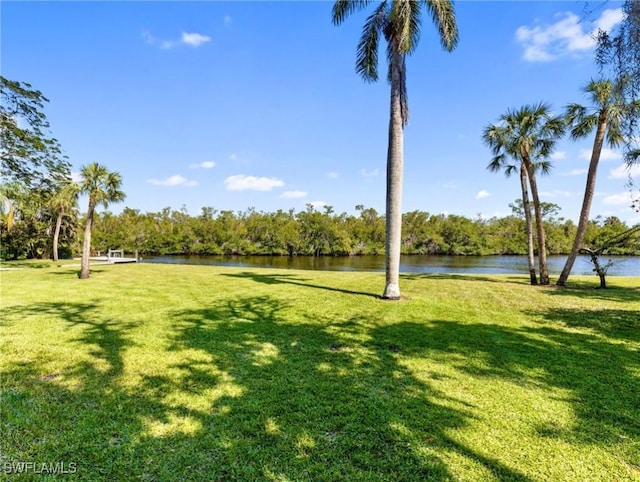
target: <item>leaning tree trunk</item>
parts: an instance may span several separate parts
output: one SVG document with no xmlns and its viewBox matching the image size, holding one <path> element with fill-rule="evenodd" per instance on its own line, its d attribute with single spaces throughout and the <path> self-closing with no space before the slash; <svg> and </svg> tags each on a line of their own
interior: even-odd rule
<svg viewBox="0 0 640 482">
<path fill-rule="evenodd" d="M 400 299 L 399 274 L 401 243 L 402 217 L 401 207 L 403 168 L 403 127 L 404 121 L 402 113 L 402 59 L 400 54 L 395 48 L 391 60 L 391 94 L 389 132 L 387 160 L 386 199 L 386 239 L 385 248 L 386 260 L 385 264 L 386 278 L 386 283 L 382 298 L 394 300 Z"/>
<path fill-rule="evenodd" d="M 59 239 L 59 235 L 61 227 L 62 219 L 64 214 L 64 210 L 60 209 L 57 217 L 56 222 L 53 239 L 53 244 L 52 248 L 53 254 L 53 261 L 56 262 L 59 260 L 58 245 Z"/>
<path fill-rule="evenodd" d="M 89 262 L 91 246 L 91 237 L 93 217 L 95 207 L 91 201 L 90 201 L 88 210 L 84 236 L 83 245 L 81 264 L 81 271 L 79 277 L 81 279 L 88 279 L 90 275 L 89 266 Z"/>
<path fill-rule="evenodd" d="M 595 190 L 597 170 L 602 149 L 604 142 L 607 124 L 607 119 L 606 110 L 600 112 L 598 125 L 594 142 L 587 178 L 584 196 L 577 229 L 576 235 L 573 242 L 571 250 L 556 285 L 561 286 L 565 286 L 576 258 L 579 253 L 588 225 L 590 209 Z"/>
<path fill-rule="evenodd" d="M 530 281 L 531 285 L 537 285 L 538 281 L 536 276 L 534 252 L 533 231 L 530 207 L 528 194 L 526 169 L 524 165 L 520 168 L 520 177 L 522 193 L 522 202 L 525 219 L 527 239 L 527 252 L 528 266 L 530 277 Z"/>
<path fill-rule="evenodd" d="M 549 278 L 546 253 L 546 242 L 545 233 L 540 202 L 538 194 L 537 184 L 533 166 L 528 159 L 525 164 L 527 168 L 527 172 L 529 179 L 534 206 L 537 234 L 540 283 L 542 285 L 549 285 Z"/>
</svg>

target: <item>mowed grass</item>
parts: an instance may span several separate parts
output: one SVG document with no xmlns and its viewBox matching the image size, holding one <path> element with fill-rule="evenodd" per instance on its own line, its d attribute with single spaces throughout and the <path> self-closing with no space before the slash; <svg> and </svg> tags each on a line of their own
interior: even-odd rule
<svg viewBox="0 0 640 482">
<path fill-rule="evenodd" d="M 640 481 L 640 278 L 609 278 L 609 290 L 595 290 L 597 277 L 572 278 L 572 288 L 532 287 L 520 276 L 405 275 L 400 281 L 405 299 L 397 303 L 378 299 L 385 280 L 382 273 L 345 273 L 142 264 L 95 267 L 90 280 L 77 280 L 75 268 L 50 266 L 1 272 L 1 323 L 0 466 L 18 462 L 78 464 L 76 473 L 63 476 L 69 480 L 104 481 L 138 480 L 413 481 L 435 480 L 490 481 Z M 60 480 L 60 475 L 25 473 L 14 480 Z"/>
</svg>

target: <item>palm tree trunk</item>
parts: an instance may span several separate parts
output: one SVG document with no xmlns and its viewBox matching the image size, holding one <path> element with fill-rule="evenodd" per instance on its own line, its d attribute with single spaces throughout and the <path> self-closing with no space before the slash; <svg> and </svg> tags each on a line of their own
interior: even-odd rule
<svg viewBox="0 0 640 482">
<path fill-rule="evenodd" d="M 522 193 L 522 202 L 525 219 L 527 239 L 527 252 L 528 266 L 530 277 L 530 281 L 531 285 L 537 285 L 538 281 L 536 276 L 534 252 L 533 231 L 530 207 L 528 194 L 526 169 L 524 165 L 522 165 L 520 171 L 520 177 Z"/>
<path fill-rule="evenodd" d="M 58 249 L 59 236 L 62 220 L 64 213 L 64 209 L 60 209 L 57 217 L 56 222 L 53 239 L 53 262 L 57 262 L 59 258 Z"/>
<path fill-rule="evenodd" d="M 83 245 L 81 264 L 81 271 L 79 277 L 81 279 L 88 279 L 90 275 L 89 266 L 89 262 L 91 246 L 91 236 L 93 217 L 95 207 L 91 201 L 90 201 L 88 210 L 84 236 Z"/>
<path fill-rule="evenodd" d="M 595 190 L 597 170 L 602 149 L 604 142 L 607 124 L 607 116 L 605 111 L 601 111 L 590 162 L 583 201 L 578 224 L 576 235 L 573 242 L 571 250 L 556 285 L 561 286 L 565 286 L 576 258 L 579 253 L 588 225 L 590 209 Z"/>
<path fill-rule="evenodd" d="M 534 206 L 537 233 L 540 282 L 541 285 L 549 285 L 549 278 L 546 253 L 546 243 L 545 232 L 542 215 L 536 180 L 533 166 L 528 159 L 526 163 L 529 180 Z"/>
<path fill-rule="evenodd" d="M 400 300 L 399 274 L 401 243 L 402 217 L 401 207 L 402 193 L 403 163 L 403 124 L 401 90 L 402 75 L 400 71 L 402 64 L 402 58 L 397 49 L 393 49 L 391 61 L 391 91 L 390 114 L 387 160 L 386 197 L 386 243 L 385 248 L 386 260 L 385 264 L 386 278 L 386 283 L 382 299 Z"/>
</svg>

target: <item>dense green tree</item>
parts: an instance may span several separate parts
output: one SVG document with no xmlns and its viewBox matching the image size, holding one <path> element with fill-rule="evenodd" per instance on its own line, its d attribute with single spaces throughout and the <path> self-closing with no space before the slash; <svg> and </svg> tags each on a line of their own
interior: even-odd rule
<svg viewBox="0 0 640 482">
<path fill-rule="evenodd" d="M 56 183 L 69 178 L 69 164 L 63 155 L 58 141 L 52 137 L 49 131 L 50 126 L 43 111 L 44 105 L 48 100 L 40 91 L 34 90 L 30 84 L 9 80 L 0 75 L 0 151 L 1 155 L 0 174 L 6 181 L 20 181 L 30 188 L 50 188 Z"/>
<path fill-rule="evenodd" d="M 438 30 L 442 47 L 449 51 L 454 50 L 458 40 L 458 32 L 452 0 L 384 0 L 376 4 L 374 11 L 366 19 L 358 46 L 357 52 L 356 71 L 366 81 L 376 81 L 378 77 L 378 54 L 380 33 L 387 43 L 388 77 L 391 88 L 389 133 L 387 159 L 386 224 L 386 284 L 383 294 L 384 299 L 400 299 L 399 275 L 402 229 L 402 213 L 401 209 L 403 164 L 403 132 L 409 118 L 406 83 L 406 57 L 415 51 L 420 35 L 421 17 L 424 8 L 429 13 Z M 363 9 L 373 2 L 369 0 L 337 0 L 333 7 L 332 17 L 334 24 L 339 25 L 352 13 Z"/>
<path fill-rule="evenodd" d="M 571 138 L 577 140 L 589 136 L 595 129 L 595 136 L 587 176 L 585 190 L 576 233 L 571 250 L 557 282 L 557 286 L 565 286 L 576 258 L 580 251 L 589 220 L 591 205 L 596 186 L 597 170 L 602 150 L 605 142 L 611 147 L 615 148 L 621 145 L 624 139 L 624 135 L 621 127 L 626 113 L 630 111 L 637 116 L 640 112 L 640 100 L 627 105 L 613 82 L 608 80 L 590 81 L 584 89 L 589 96 L 592 104 L 590 108 L 577 104 L 570 104 L 567 109 L 567 121 L 571 128 Z"/>
<path fill-rule="evenodd" d="M 6 204 L 6 210 L 12 209 L 12 225 L 10 230 L 5 215 L 0 226 L 0 251 L 3 259 L 46 258 L 49 251 L 48 247 L 50 243 L 49 230 L 51 223 L 51 213 L 46 207 L 47 191 L 31 189 L 21 182 L 15 181 L 3 184 L 2 191 L 11 202 Z"/>
<path fill-rule="evenodd" d="M 122 182 L 120 174 L 116 172 L 111 172 L 105 167 L 95 162 L 81 168 L 80 179 L 80 193 L 88 195 L 88 205 L 83 242 L 80 279 L 88 279 L 90 275 L 89 268 L 89 261 L 91 250 L 91 237 L 95 208 L 100 204 L 106 208 L 110 203 L 123 201 L 125 197 L 125 193 L 121 190 Z"/>
<path fill-rule="evenodd" d="M 486 127 L 483 133 L 484 142 L 493 150 L 494 158 L 489 167 L 495 164 L 500 168 L 508 157 L 516 158 L 521 164 L 521 186 L 527 176 L 533 200 L 536 224 L 540 278 L 540 283 L 544 285 L 549 284 L 549 276 L 548 272 L 545 233 L 535 171 L 540 168 L 544 173 L 549 167 L 547 160 L 557 141 L 564 133 L 566 126 L 563 116 L 552 116 L 551 107 L 547 104 L 542 103 L 535 105 L 526 105 L 517 110 L 510 110 L 501 116 L 499 124 Z M 525 201 L 525 193 L 523 188 L 523 203 L 526 215 L 528 210 Z M 532 275 L 530 280 L 534 285 L 534 279 Z"/>
</svg>

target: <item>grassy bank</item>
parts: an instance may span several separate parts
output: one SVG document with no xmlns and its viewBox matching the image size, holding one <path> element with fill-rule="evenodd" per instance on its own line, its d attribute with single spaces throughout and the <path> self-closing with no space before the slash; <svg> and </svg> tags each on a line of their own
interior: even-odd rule
<svg viewBox="0 0 640 482">
<path fill-rule="evenodd" d="M 384 274 L 293 271 L 140 264 L 94 267 L 91 280 L 79 281 L 73 268 L 50 265 L 1 272 L 1 467 L 24 461 L 37 464 L 73 464 L 69 480 L 329 480 L 500 480 L 533 481 L 640 480 L 640 279 L 609 278 L 610 290 L 594 290 L 596 278 L 572 278 L 573 289 L 529 287 L 524 276 L 490 276 L 405 275 L 400 282 L 406 301 L 379 301 Z"/>
</svg>

